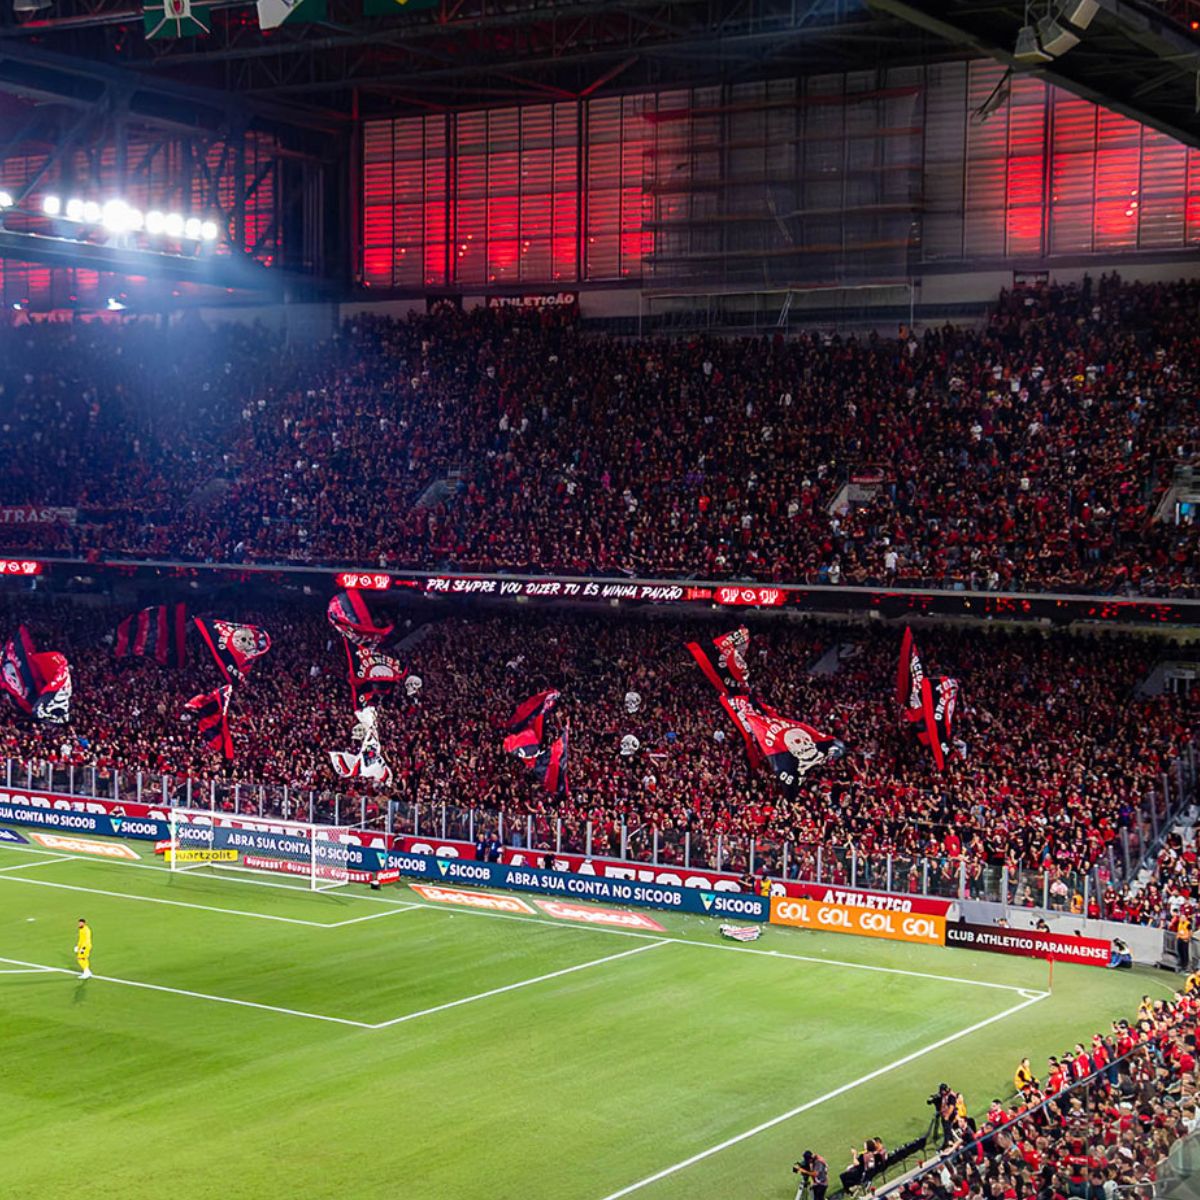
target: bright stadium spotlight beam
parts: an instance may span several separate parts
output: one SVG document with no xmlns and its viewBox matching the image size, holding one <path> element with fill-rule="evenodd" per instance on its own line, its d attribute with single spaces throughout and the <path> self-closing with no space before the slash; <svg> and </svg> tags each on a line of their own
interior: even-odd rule
<svg viewBox="0 0 1200 1200">
<path fill-rule="evenodd" d="M 99 224 L 102 216 L 102 210 L 100 205 L 94 201 L 85 201 L 83 207 L 83 219 L 85 223 L 92 225 Z"/>
<path fill-rule="evenodd" d="M 14 206 L 14 197 L 8 192 L 0 189 L 0 210 L 10 208 Z"/>
<path fill-rule="evenodd" d="M 164 220 L 164 231 L 167 236 L 174 239 L 181 238 L 184 234 L 185 223 L 182 215 L 178 213 L 168 213 Z"/>
<path fill-rule="evenodd" d="M 157 236 L 162 234 L 164 230 L 165 220 L 164 214 L 157 210 L 152 210 L 146 213 L 145 220 L 145 229 L 147 233 L 153 236 Z"/>
<path fill-rule="evenodd" d="M 201 237 L 203 241 L 209 242 L 213 242 L 217 240 L 219 234 L 219 230 L 216 222 L 211 220 L 205 220 L 201 226 Z M 0 207 L 4 206 L 0 203 Z"/>
<path fill-rule="evenodd" d="M 187 239 L 197 241 L 201 240 L 202 234 L 202 222 L 197 218 L 193 217 L 186 220 L 184 228 L 184 235 Z"/>
<path fill-rule="evenodd" d="M 100 223 L 107 232 L 114 234 L 121 234 L 129 231 L 131 210 L 123 200 L 115 199 L 105 203 L 101 209 Z"/>
<path fill-rule="evenodd" d="M 78 222 L 82 222 L 83 218 L 84 202 L 78 198 L 69 198 L 65 206 L 64 213 L 67 220 Z"/>
<path fill-rule="evenodd" d="M 62 210 L 62 200 L 56 195 L 48 195 L 43 198 L 42 205 L 42 210 L 44 214 L 51 217 L 55 217 L 59 216 Z"/>
</svg>

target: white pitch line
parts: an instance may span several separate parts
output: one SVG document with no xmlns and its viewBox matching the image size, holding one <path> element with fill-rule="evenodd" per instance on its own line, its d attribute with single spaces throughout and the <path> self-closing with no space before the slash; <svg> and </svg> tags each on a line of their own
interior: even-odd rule
<svg viewBox="0 0 1200 1200">
<path fill-rule="evenodd" d="M 1034 990 L 996 982 L 808 955 L 707 942 L 668 935 L 667 940 L 723 952 L 758 955 L 893 975 L 898 975 L 1012 992 L 1022 996 L 1034 994 Z M 578 931 L 581 927 L 571 922 L 456 907 L 453 914 L 458 916 L 523 922 L 556 929 Z M 382 896 L 352 894 L 349 898 L 353 901 L 382 904 L 395 908 L 401 905 L 447 912 L 444 905 L 423 901 L 396 902 Z M 231 883 L 280 889 L 302 895 L 310 894 L 297 886 L 271 880 L 247 878 L 230 874 L 226 877 Z M 169 868 L 155 864 L 118 860 L 110 860 L 80 855 L 68 855 L 69 858 L 116 867 L 139 867 L 143 869 L 171 873 Z M 661 935 L 589 925 L 588 932 L 651 941 L 659 940 Z M 298 919 L 277 917 L 272 919 L 329 928 L 335 928 L 352 922 L 303 922 Z M 0 849 L 21 852 L 38 851 L 1 842 Z M 239 914 L 239 910 L 214 908 L 213 911 L 260 917 L 266 915 L 255 913 Z M 130 894 L 131 899 L 144 899 Z"/>
<path fill-rule="evenodd" d="M 892 1062 L 724 1141 L 610 1194 L 602 1200 L 619 1200 L 778 1125 L 956 1041 L 980 1030 L 1046 998 L 1046 994 L 1041 994 L 902 1057 Z"/>
<path fill-rule="evenodd" d="M 97 981 L 233 1005 L 365 1029 L 373 1029 L 370 1024 L 350 1019 L 331 1016 L 262 1003 L 137 981 L 99 975 L 90 977 Z M 67 968 L 54 967 L 0 957 L 0 962 L 43 971 L 71 975 L 78 978 L 78 972 Z"/>
<path fill-rule="evenodd" d="M 336 922 L 323 924 L 324 928 L 334 929 L 391 916 L 395 914 L 414 910 L 419 907 L 416 903 L 412 904 L 397 905 L 385 911 L 376 912 L 365 915 Z"/>
<path fill-rule="evenodd" d="M 8 875 L 0 875 L 0 883 L 11 882 L 101 896 L 230 915 L 317 928 L 331 928 L 328 923 L 264 913 L 210 906 L 188 902 L 92 888 L 27 878 L 14 878 Z"/>
<path fill-rule="evenodd" d="M 412 1013 L 370 1026 L 373 1030 L 383 1029 L 508 992 L 520 989 L 638 954 L 654 948 L 672 943 L 673 939 L 664 939 L 639 947 L 568 967 L 536 977 L 520 981 Z"/>
<path fill-rule="evenodd" d="M 33 862 L 21 863 L 12 866 L 0 867 L 0 873 L 5 873 L 29 869 L 64 861 L 71 861 L 70 856 L 64 855 L 49 857 Z"/>
</svg>

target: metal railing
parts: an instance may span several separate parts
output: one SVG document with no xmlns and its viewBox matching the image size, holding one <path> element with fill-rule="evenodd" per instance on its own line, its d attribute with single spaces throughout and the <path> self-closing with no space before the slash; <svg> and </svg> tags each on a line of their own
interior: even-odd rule
<svg viewBox="0 0 1200 1200">
<path fill-rule="evenodd" d="M 260 817 L 275 817 L 334 825 L 367 825 L 391 834 L 445 842 L 494 837 L 502 845 L 564 855 L 617 859 L 652 866 L 769 876 L 776 879 L 959 900 L 987 900 L 1014 906 L 1085 914 L 1098 908 L 1102 919 L 1104 890 L 1130 882 L 1196 796 L 1196 745 L 1193 741 L 1162 775 L 1157 785 L 1131 805 L 1100 859 L 1081 871 L 1049 866 L 995 866 L 944 853 L 864 853 L 852 839 L 802 842 L 684 829 L 660 829 L 646 822 L 624 820 L 617 826 L 599 826 L 581 815 L 503 812 L 439 799 L 422 803 L 392 799 L 381 793 L 350 796 L 333 790 L 193 778 L 105 767 L 7 759 L 4 766 L 4 785 L 10 790 L 43 791 L 78 797 L 195 808 Z"/>
</svg>

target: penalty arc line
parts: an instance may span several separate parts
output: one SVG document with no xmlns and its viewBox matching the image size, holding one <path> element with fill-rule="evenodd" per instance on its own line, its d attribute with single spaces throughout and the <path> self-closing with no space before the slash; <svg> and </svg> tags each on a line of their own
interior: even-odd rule
<svg viewBox="0 0 1200 1200">
<path fill-rule="evenodd" d="M 369 1030 L 373 1028 L 369 1023 L 262 1003 L 137 981 L 100 975 L 90 977 L 97 981 L 204 1000 L 327 1022 Z M 78 978 L 78 972 L 67 968 L 53 967 L 6 958 L 0 958 L 1 963 L 53 973 L 70 975 Z"/>
<path fill-rule="evenodd" d="M 647 943 L 631 949 L 565 968 L 539 976 L 499 987 L 474 995 L 462 998 L 375 1024 L 369 1027 L 376 1030 L 387 1028 L 436 1013 L 554 979 L 651 950 L 662 945 L 672 944 L 675 939 L 664 939 L 651 943 Z"/>
<path fill-rule="evenodd" d="M 753 1137 L 890 1072 L 1020 1011 L 1045 999 L 1047 995 L 1043 994 L 1026 1000 L 995 1015 L 919 1049 L 892 1062 L 707 1149 L 607 1195 L 603 1200 L 619 1200 Z"/>
</svg>

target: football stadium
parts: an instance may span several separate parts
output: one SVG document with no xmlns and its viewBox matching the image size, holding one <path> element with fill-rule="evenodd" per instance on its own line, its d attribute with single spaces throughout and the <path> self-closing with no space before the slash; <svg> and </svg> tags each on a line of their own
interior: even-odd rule
<svg viewBox="0 0 1200 1200">
<path fill-rule="evenodd" d="M 907 1200 L 1191 1200 L 1200 1184 L 1200 798 L 1200 2 L 1170 0 L 0 0 L 0 1200 Z"/>
</svg>

